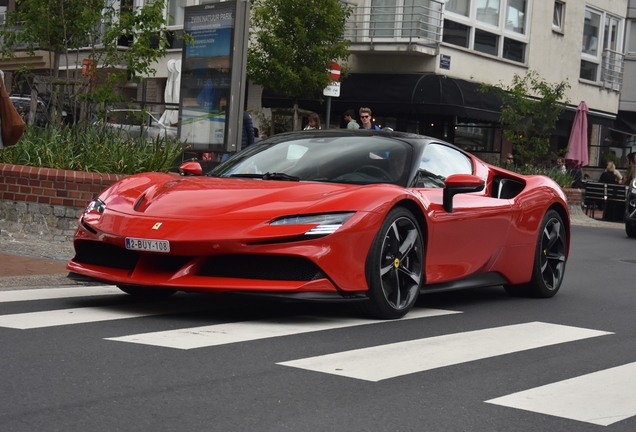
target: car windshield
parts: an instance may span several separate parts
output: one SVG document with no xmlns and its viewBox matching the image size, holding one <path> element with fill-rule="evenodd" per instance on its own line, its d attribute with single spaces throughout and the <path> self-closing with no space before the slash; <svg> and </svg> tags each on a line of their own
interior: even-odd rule
<svg viewBox="0 0 636 432">
<path fill-rule="evenodd" d="M 388 183 L 406 186 L 412 151 L 412 147 L 406 142 L 383 136 L 341 136 L 309 135 L 300 133 L 278 139 L 274 137 L 251 146 L 220 165 L 207 175 L 213 176 L 255 178 L 266 180 L 292 180 L 363 184 Z"/>
</svg>

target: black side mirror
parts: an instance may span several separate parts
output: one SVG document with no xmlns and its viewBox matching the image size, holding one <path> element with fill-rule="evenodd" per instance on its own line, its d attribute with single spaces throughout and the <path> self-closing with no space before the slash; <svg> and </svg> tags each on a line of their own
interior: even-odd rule
<svg viewBox="0 0 636 432">
<path fill-rule="evenodd" d="M 445 181 L 445 187 L 443 193 L 443 208 L 450 214 L 453 210 L 453 198 L 455 194 L 478 192 L 483 190 L 485 186 L 485 181 L 478 176 L 466 174 L 456 174 L 448 177 Z"/>
</svg>

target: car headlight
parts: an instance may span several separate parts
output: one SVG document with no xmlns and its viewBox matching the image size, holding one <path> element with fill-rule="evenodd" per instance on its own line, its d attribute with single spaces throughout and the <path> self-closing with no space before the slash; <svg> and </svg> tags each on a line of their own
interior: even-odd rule
<svg viewBox="0 0 636 432">
<path fill-rule="evenodd" d="M 285 225 L 307 225 L 318 224 L 316 226 L 305 233 L 305 235 L 310 235 L 323 236 L 331 234 L 338 230 L 355 212 L 345 212 L 343 213 L 317 214 L 315 215 L 299 215 L 284 217 L 272 221 L 270 225 L 276 226 Z"/>
<path fill-rule="evenodd" d="M 636 178 L 634 178 L 631 182 L 631 188 L 632 190 L 636 189 Z"/>
<path fill-rule="evenodd" d="M 89 203 L 89 204 L 86 208 L 83 213 L 83 217 L 91 213 L 99 213 L 100 215 L 104 213 L 106 206 L 106 205 L 103 201 L 98 198 Z"/>
</svg>

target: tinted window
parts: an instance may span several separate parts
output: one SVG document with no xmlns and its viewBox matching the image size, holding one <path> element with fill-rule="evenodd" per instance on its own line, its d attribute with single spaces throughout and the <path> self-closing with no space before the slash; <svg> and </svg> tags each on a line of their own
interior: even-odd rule
<svg viewBox="0 0 636 432">
<path fill-rule="evenodd" d="M 419 168 L 421 172 L 420 176 L 421 180 L 417 183 L 421 187 L 443 187 L 443 180 L 449 176 L 455 174 L 472 174 L 473 170 L 472 163 L 469 157 L 455 149 L 444 145 L 432 143 L 426 146 L 422 155 Z"/>
<path fill-rule="evenodd" d="M 378 183 L 391 183 L 405 186 L 409 173 L 407 167 L 411 166 L 412 156 L 412 148 L 404 142 L 389 138 L 371 135 L 363 136 L 332 136 L 318 133 L 314 134 L 299 133 L 279 138 L 276 136 L 250 146 L 214 169 L 210 174 L 216 176 L 241 176 L 246 174 L 283 173 L 297 177 L 301 180 L 341 183 L 369 184 Z"/>
</svg>

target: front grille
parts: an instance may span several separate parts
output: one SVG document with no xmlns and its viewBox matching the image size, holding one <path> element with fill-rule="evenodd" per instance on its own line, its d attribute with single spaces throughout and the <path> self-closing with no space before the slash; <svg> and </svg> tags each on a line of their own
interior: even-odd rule
<svg viewBox="0 0 636 432">
<path fill-rule="evenodd" d="M 111 244 L 92 241 L 83 241 L 76 244 L 76 253 L 73 259 L 75 262 L 92 265 L 128 270 L 134 270 L 141 253 L 121 248 Z"/>
<path fill-rule="evenodd" d="M 301 257 L 262 255 L 226 255 L 210 257 L 199 270 L 197 274 L 202 276 L 270 280 L 303 281 L 309 281 L 326 277 L 319 267 L 309 260 Z"/>
</svg>

